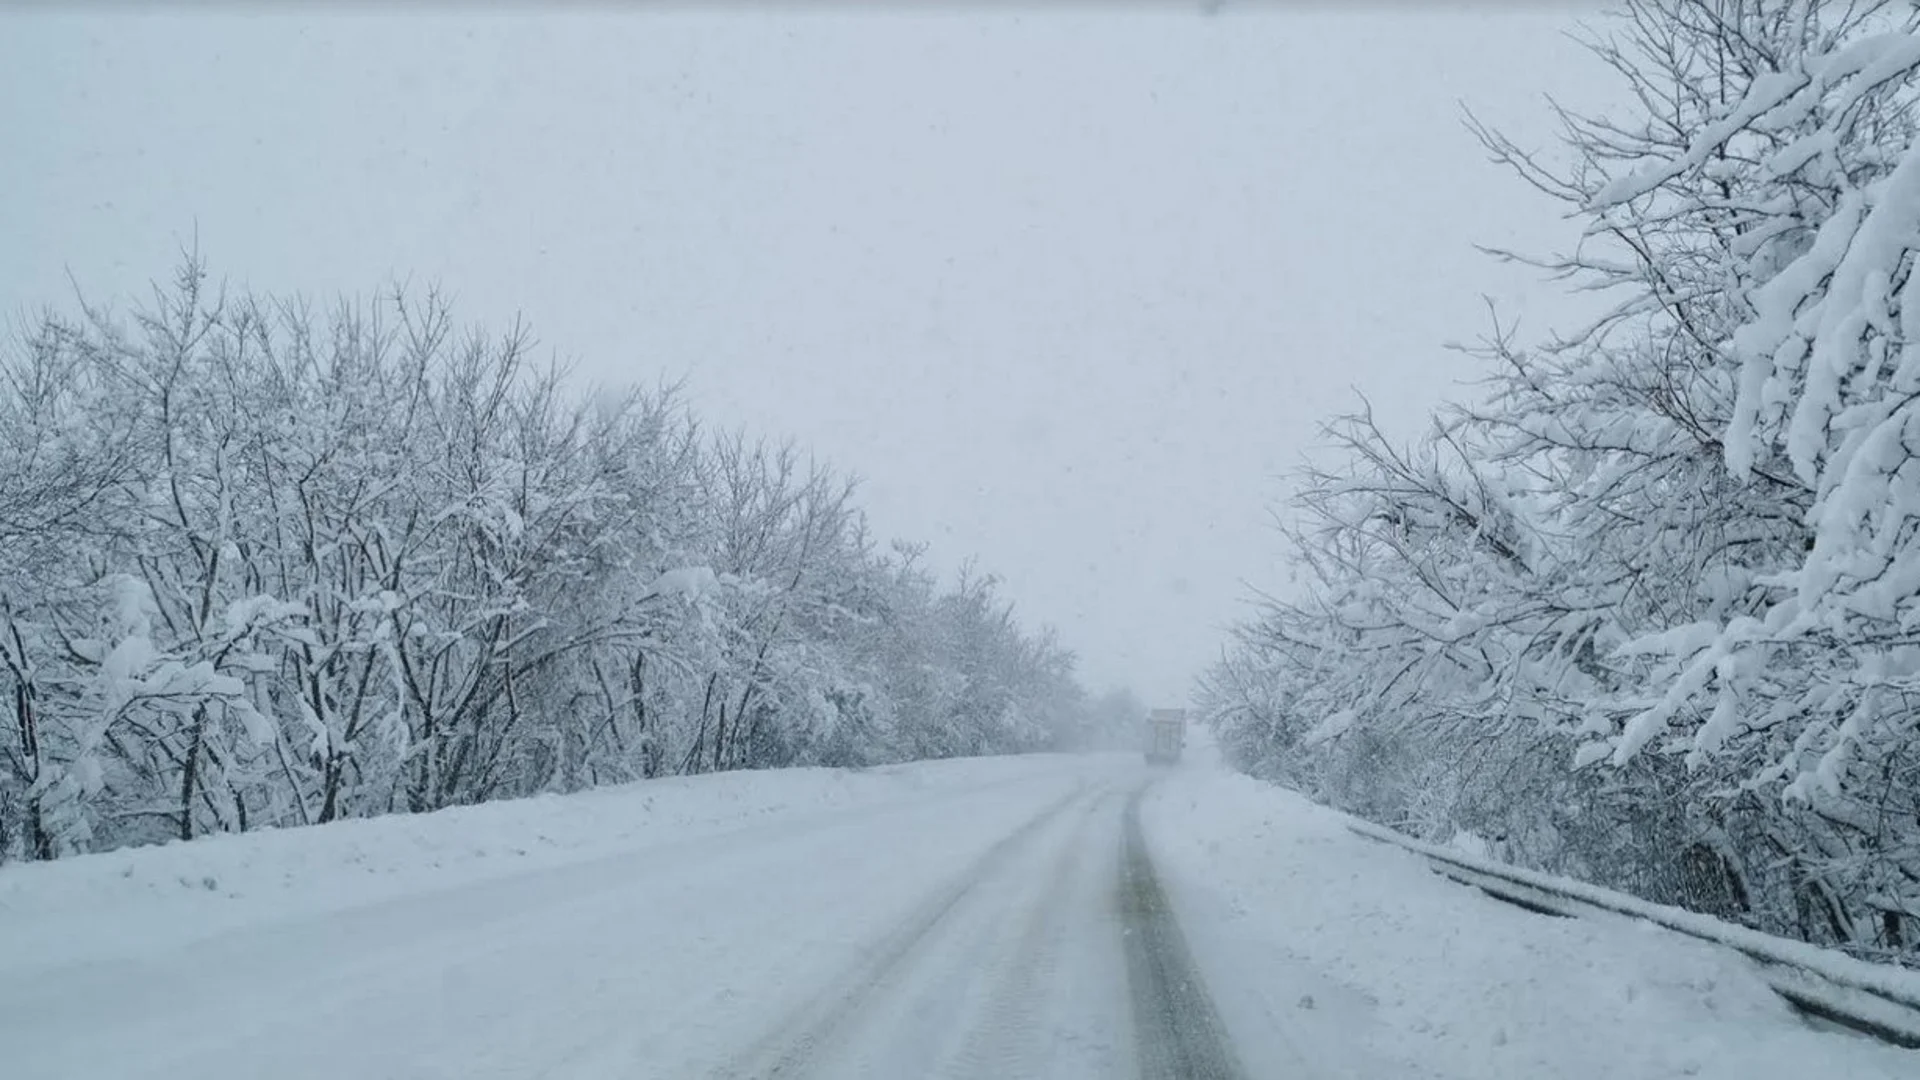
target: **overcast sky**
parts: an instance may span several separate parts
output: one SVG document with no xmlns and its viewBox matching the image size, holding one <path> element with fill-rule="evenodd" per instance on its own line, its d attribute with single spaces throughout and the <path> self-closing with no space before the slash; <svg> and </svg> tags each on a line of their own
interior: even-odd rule
<svg viewBox="0 0 1920 1080">
<path fill-rule="evenodd" d="M 1611 87 L 1564 36 L 1582 9 L 1493 7 L 1430 16 L 1390 7 L 1349 14 L 1282 9 L 1193 11 L 1075 7 L 1015 15 L 731 12 L 709 16 L 575 12 L 559 19 L 385 16 L 0 18 L 0 303 L 13 315 L 69 298 L 68 274 L 96 299 L 133 296 L 165 273 L 194 232 L 216 275 L 265 289 L 364 294 L 398 277 L 444 284 L 468 319 L 499 325 L 524 312 L 545 345 L 597 381 L 683 378 L 708 420 L 795 439 L 865 480 L 864 502 L 879 533 L 928 541 L 941 568 L 977 554 L 1030 621 L 1055 624 L 1095 689 L 1126 683 L 1157 703 L 1182 700 L 1253 584 L 1281 581 L 1265 510 L 1285 493 L 1281 477 L 1316 441 L 1316 422 L 1368 393 L 1392 428 L 1406 433 L 1475 371 L 1442 345 L 1484 329 L 1483 292 L 1542 327 L 1572 310 L 1550 285 L 1474 253 L 1472 243 L 1568 247 L 1578 226 L 1491 164 L 1460 125 L 1460 101 L 1533 145 L 1553 137 L 1544 92 L 1578 104 L 1605 101 Z"/>
</svg>

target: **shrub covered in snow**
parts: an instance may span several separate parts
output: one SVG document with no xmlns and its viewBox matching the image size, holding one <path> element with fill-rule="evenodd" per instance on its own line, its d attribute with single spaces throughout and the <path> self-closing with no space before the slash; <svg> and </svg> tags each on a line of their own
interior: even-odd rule
<svg viewBox="0 0 1920 1080">
<path fill-rule="evenodd" d="M 1878 956 L 1920 953 L 1920 416 L 1920 161 L 1911 113 L 1920 84 L 1920 19 L 1909 5 L 1635 0 L 1593 45 L 1645 109 L 1629 117 L 1564 114 L 1566 166 L 1555 168 L 1475 124 L 1490 151 L 1586 223 L 1572 254 L 1536 260 L 1576 286 L 1618 298 L 1594 325 L 1530 349 L 1497 331 L 1481 351 L 1492 371 L 1482 399 L 1443 413 L 1426 439 L 1401 449 L 1361 414 L 1333 426 L 1348 463 L 1303 476 L 1290 535 L 1300 586 L 1240 630 L 1237 649 L 1209 678 L 1210 710 L 1241 763 L 1437 840 L 1467 828 L 1534 864 Z"/>
<path fill-rule="evenodd" d="M 1048 747 L 1082 712 L 1068 652 L 1014 622 L 991 577 L 972 572 L 942 589 L 911 547 L 880 548 L 869 536 L 848 482 L 789 447 L 703 432 L 669 392 L 573 392 L 558 371 L 534 363 L 524 328 L 500 337 L 460 332 L 440 298 L 394 295 L 320 319 L 298 302 L 212 294 L 200 265 L 188 265 L 150 308 L 125 320 L 101 309 L 48 318 L 0 359 L 0 860 L 452 805 L 664 775 L 795 764 L 842 765 Z"/>
</svg>

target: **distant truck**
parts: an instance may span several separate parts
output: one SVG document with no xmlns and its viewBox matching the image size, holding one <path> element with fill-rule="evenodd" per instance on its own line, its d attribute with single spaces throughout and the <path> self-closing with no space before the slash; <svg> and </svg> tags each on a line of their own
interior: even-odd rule
<svg viewBox="0 0 1920 1080">
<path fill-rule="evenodd" d="M 1145 756 L 1149 764 L 1171 764 L 1179 761 L 1183 749 L 1187 715 L 1185 709 L 1154 709 L 1147 718 Z"/>
</svg>

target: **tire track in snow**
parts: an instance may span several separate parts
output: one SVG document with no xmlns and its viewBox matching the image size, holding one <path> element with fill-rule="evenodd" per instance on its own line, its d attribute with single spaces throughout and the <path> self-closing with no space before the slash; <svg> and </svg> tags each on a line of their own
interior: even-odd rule
<svg viewBox="0 0 1920 1080">
<path fill-rule="evenodd" d="M 1156 876 L 1142 834 L 1138 812 L 1145 787 L 1132 794 L 1126 807 L 1124 851 L 1116 898 L 1122 925 L 1134 1019 L 1138 1069 L 1141 1080 L 1241 1080 L 1244 1075 Z"/>
<path fill-rule="evenodd" d="M 867 1004 L 911 967 L 922 946 L 962 901 L 1072 805 L 1086 797 L 1082 784 L 998 841 L 879 942 L 847 977 L 728 1063 L 709 1074 L 715 1080 L 772 1080 L 806 1075 L 818 1059 L 834 1050 L 849 1026 Z"/>
<path fill-rule="evenodd" d="M 1065 844 L 1065 856 L 1056 862 L 1052 873 L 1019 934 L 1006 943 L 997 959 L 998 970 L 986 1003 L 943 1073 L 953 1080 L 984 1077 L 1006 1078 L 1036 1075 L 1045 1054 L 1037 1044 L 1036 1030 L 1050 992 L 1054 990 L 1069 919 L 1076 917 L 1070 905 L 1083 860 L 1084 838 L 1095 818 L 1109 802 L 1112 792 L 1104 791 L 1086 803 L 1081 819 Z"/>
</svg>

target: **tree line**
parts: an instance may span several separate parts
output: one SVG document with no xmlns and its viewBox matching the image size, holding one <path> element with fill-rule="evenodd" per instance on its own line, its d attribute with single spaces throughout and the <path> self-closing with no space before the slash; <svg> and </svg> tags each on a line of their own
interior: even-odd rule
<svg viewBox="0 0 1920 1080">
<path fill-rule="evenodd" d="M 1074 658 L 1049 633 L 1023 629 L 992 576 L 970 568 L 943 586 L 914 545 L 878 543 L 854 501 L 855 484 L 792 447 L 705 429 L 669 388 L 585 390 L 536 357 L 524 325 L 494 335 L 461 327 L 440 295 L 397 292 L 320 311 L 304 301 L 217 291 L 196 257 L 131 315 L 91 306 L 38 318 L 0 360 L 0 860 L 37 859 L 176 838 L 443 807 L 671 775 L 794 765 L 858 766 L 904 759 L 1039 750 L 1082 739 L 1092 715 L 1073 676 Z"/>
<path fill-rule="evenodd" d="M 1883 960 L 1920 961 L 1920 274 L 1920 153 L 1914 146 L 1920 19 L 1910 4 L 1805 0 L 1634 0 L 1586 38 L 1634 104 L 1608 116 L 1558 106 L 1559 147 L 1538 155 L 1468 118 L 1485 149 L 1582 225 L 1568 255 L 1522 257 L 1572 288 L 1608 298 L 1592 324 L 1528 348 L 1500 324 L 1472 351 L 1489 374 L 1473 400 L 1439 410 L 1425 436 L 1403 443 L 1385 436 L 1365 408 L 1327 427 L 1337 453 L 1303 472 L 1279 520 L 1298 580 L 1241 624 L 1202 688 L 1206 708 L 1234 762 L 1359 814 L 1434 838 L 1487 844 L 1503 857 Z"/>
</svg>

